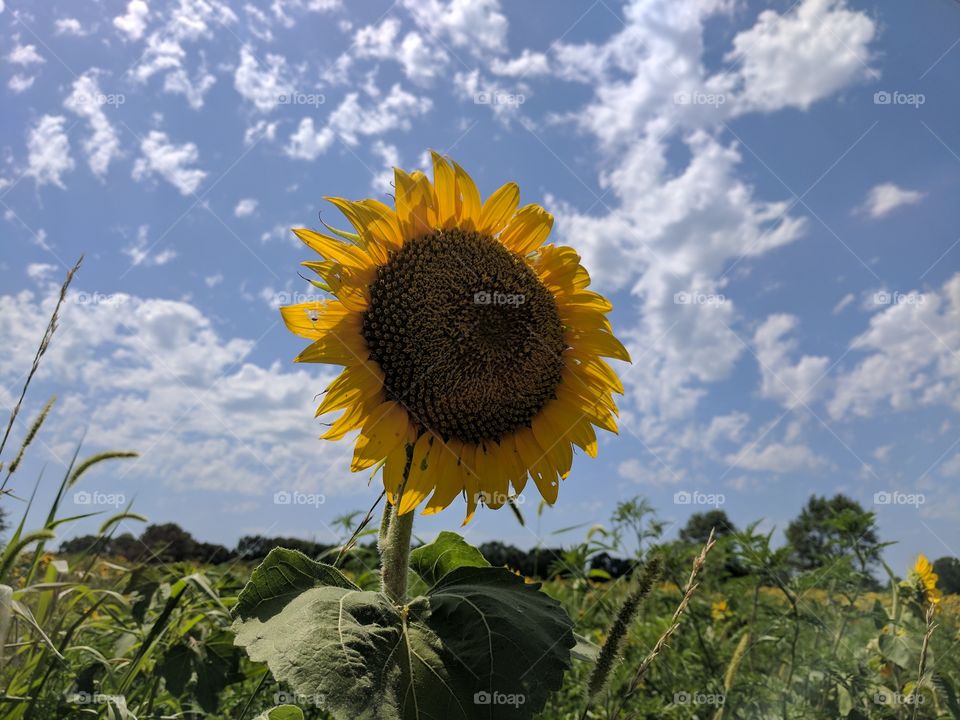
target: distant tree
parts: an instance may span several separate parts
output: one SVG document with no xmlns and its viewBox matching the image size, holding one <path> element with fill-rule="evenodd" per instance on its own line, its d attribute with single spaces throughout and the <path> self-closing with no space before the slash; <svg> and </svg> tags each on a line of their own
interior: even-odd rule
<svg viewBox="0 0 960 720">
<path fill-rule="evenodd" d="M 606 552 L 602 552 L 590 558 L 590 570 L 600 570 L 610 575 L 610 577 L 615 579 L 630 573 L 637 562 L 612 556 Z"/>
<path fill-rule="evenodd" d="M 149 551 L 149 559 L 158 559 L 164 562 L 177 562 L 194 558 L 197 544 L 192 535 L 173 522 L 156 525 L 149 525 L 141 535 L 140 541 Z"/>
<path fill-rule="evenodd" d="M 690 544 L 703 545 L 708 540 L 711 530 L 715 528 L 715 537 L 718 538 L 737 533 L 736 527 L 723 510 L 716 509 L 701 513 L 695 513 L 689 518 L 685 527 L 680 530 L 679 537 L 682 542 Z"/>
<path fill-rule="evenodd" d="M 831 498 L 812 496 L 798 517 L 789 524 L 785 535 L 792 548 L 791 560 L 794 567 L 803 571 L 818 568 L 847 557 L 861 572 L 866 573 L 879 559 L 879 553 L 883 546 L 878 540 L 874 513 L 865 511 L 859 503 L 840 493 Z"/>
<path fill-rule="evenodd" d="M 108 554 L 121 557 L 131 561 L 136 561 L 144 558 L 147 554 L 146 549 L 141 541 L 129 532 L 127 532 L 111 539 L 108 548 Z"/>
<path fill-rule="evenodd" d="M 933 568 L 935 573 L 939 576 L 937 584 L 943 593 L 948 594 L 960 594 L 960 561 L 955 557 L 949 557 L 945 556 L 938 559 L 933 562 Z"/>
</svg>

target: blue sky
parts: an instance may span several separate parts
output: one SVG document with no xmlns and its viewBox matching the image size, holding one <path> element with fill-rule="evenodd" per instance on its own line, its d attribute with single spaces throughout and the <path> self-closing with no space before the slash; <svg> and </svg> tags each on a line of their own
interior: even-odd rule
<svg viewBox="0 0 960 720">
<path fill-rule="evenodd" d="M 241 535 L 259 532 L 331 539 L 330 523 L 339 513 L 368 506 L 378 490 L 347 471 L 350 443 L 322 443 L 311 408 L 332 372 L 290 363 L 303 343 L 284 330 L 275 307 L 314 293 L 298 276 L 298 262 L 310 258 L 287 228 L 340 220 L 321 196 L 383 197 L 391 191 L 389 167 L 423 168 L 428 148 L 449 154 L 472 173 L 485 194 L 509 180 L 556 215 L 554 238 L 579 249 L 597 288 L 614 298 L 614 327 L 631 348 L 620 435 L 603 438 L 599 459 L 578 458 L 556 505 L 537 518 L 537 497 L 528 497 L 526 529 L 505 512 L 482 511 L 465 532 L 476 542 L 496 538 L 525 546 L 571 540 L 552 531 L 578 523 L 604 522 L 616 501 L 642 493 L 676 529 L 710 495 L 738 523 L 783 528 L 810 495 L 844 492 L 878 513 L 882 537 L 898 541 L 887 556 L 900 569 L 917 555 L 960 555 L 960 425 L 960 208 L 960 100 L 950 89 L 960 70 L 960 5 L 943 0 L 910 5 L 831 0 L 763 3 L 708 0 L 501 3 L 496 0 L 342 4 L 334 0 L 287 0 L 245 4 L 206 0 L 0 4 L 1 149 L 0 402 L 12 407 L 67 265 L 87 255 L 22 421 L 57 392 L 56 411 L 16 485 L 21 496 L 44 464 L 49 484 L 85 432 L 85 450 L 139 449 L 141 459 L 90 473 L 83 490 L 123 496 L 155 522 L 177 521 L 201 539 L 231 544 Z M 461 507 L 417 524 L 423 537 L 460 524 Z M 275 504 L 276 492 L 298 492 L 324 503 Z"/>
</svg>

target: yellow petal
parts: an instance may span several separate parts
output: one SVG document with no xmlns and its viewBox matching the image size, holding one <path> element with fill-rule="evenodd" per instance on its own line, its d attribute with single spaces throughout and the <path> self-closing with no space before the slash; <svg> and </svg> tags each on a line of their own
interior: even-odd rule
<svg viewBox="0 0 960 720">
<path fill-rule="evenodd" d="M 481 209 L 481 199 L 480 194 L 473 180 L 465 170 L 454 161 L 453 165 L 455 174 L 456 186 L 460 204 L 459 213 L 459 226 L 466 230 L 474 230 L 479 225 Z"/>
<path fill-rule="evenodd" d="M 408 239 L 422 236 L 433 231 L 435 214 L 433 206 L 433 193 L 426 176 L 419 172 L 408 174 L 395 167 L 396 205 L 398 218 L 403 236 Z"/>
<path fill-rule="evenodd" d="M 351 470 L 355 472 L 372 466 L 384 458 L 405 439 L 409 425 L 408 414 L 402 406 L 393 401 L 386 401 L 373 409 L 357 440 Z"/>
<path fill-rule="evenodd" d="M 360 269 L 368 267 L 372 264 L 371 258 L 359 248 L 340 241 L 332 237 L 304 228 L 293 228 L 294 234 L 309 247 L 326 259 L 335 261 L 349 267 Z"/>
<path fill-rule="evenodd" d="M 319 339 L 329 332 L 331 328 L 343 320 L 350 311 L 337 301 L 316 301 L 280 307 L 280 312 L 286 326 L 294 334 L 310 339 Z"/>
<path fill-rule="evenodd" d="M 347 408 L 343 413 L 320 438 L 326 440 L 338 440 L 345 436 L 348 432 L 360 428 L 366 420 L 368 407 L 363 402 L 357 402 Z"/>
<path fill-rule="evenodd" d="M 442 444 L 432 433 L 426 432 L 418 439 L 414 448 L 409 474 L 403 490 L 398 509 L 400 515 L 408 513 L 416 508 L 436 486 L 436 452 Z"/>
<path fill-rule="evenodd" d="M 398 501 L 398 494 L 402 486 L 403 478 L 410 452 L 416 440 L 416 430 L 411 426 L 408 430 L 405 442 L 394 448 L 388 456 L 383 473 L 383 479 L 384 487 L 387 493 L 387 498 L 391 505 L 396 505 Z"/>
<path fill-rule="evenodd" d="M 446 161 L 436 152 L 431 151 L 434 175 L 434 203 L 437 215 L 437 226 L 445 228 L 453 227 L 457 220 L 456 201 L 456 187 L 454 171 Z"/>
<path fill-rule="evenodd" d="M 448 507 L 453 501 L 464 489 L 463 469 L 459 466 L 459 456 L 458 452 L 462 445 L 460 441 L 452 439 L 446 443 L 442 444 L 437 457 L 437 467 L 436 488 L 423 511 L 424 515 L 434 514 Z"/>
<path fill-rule="evenodd" d="M 553 216 L 538 205 L 532 204 L 526 206 L 518 211 L 501 235 L 500 240 L 503 245 L 512 251 L 523 256 L 540 247 L 549 235 L 553 225 Z"/>
<path fill-rule="evenodd" d="M 368 212 L 366 230 L 379 239 L 382 244 L 389 249 L 399 249 L 403 243 L 403 239 L 395 211 L 383 203 L 373 199 L 367 199 L 359 202 Z"/>
<path fill-rule="evenodd" d="M 478 232 L 489 235 L 495 235 L 503 229 L 514 215 L 519 202 L 519 188 L 516 183 L 511 182 L 504 185 L 493 193 L 486 201 L 481 209 Z"/>
<path fill-rule="evenodd" d="M 324 398 L 316 412 L 318 416 L 344 408 L 356 401 L 368 399 L 383 388 L 382 372 L 371 364 L 348 366 L 331 382 L 325 391 Z"/>
<path fill-rule="evenodd" d="M 369 211 L 361 205 L 339 197 L 327 196 L 325 199 L 335 205 L 343 213 L 358 232 L 358 236 L 369 254 L 377 264 L 383 264 L 387 262 L 387 248 L 379 236 L 368 231 L 367 227 L 371 219 Z"/>
<path fill-rule="evenodd" d="M 592 354 L 630 362 L 630 357 L 629 353 L 620 341 L 610 333 L 598 330 L 594 330 L 575 333 L 571 343 L 575 349 Z"/>
<path fill-rule="evenodd" d="M 305 349 L 295 358 L 295 362 L 304 362 L 349 365 L 366 359 L 368 353 L 356 318 L 352 316 L 347 316 Z"/>
</svg>

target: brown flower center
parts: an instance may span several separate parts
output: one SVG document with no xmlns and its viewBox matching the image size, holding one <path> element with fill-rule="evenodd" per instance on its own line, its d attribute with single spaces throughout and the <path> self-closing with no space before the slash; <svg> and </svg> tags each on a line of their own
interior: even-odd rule
<svg viewBox="0 0 960 720">
<path fill-rule="evenodd" d="M 421 427 L 468 443 L 497 440 L 529 424 L 548 400 L 554 397 L 562 371 L 563 328 L 553 296 L 527 264 L 489 236 L 461 230 L 441 230 L 407 242 L 382 266 L 370 288 L 370 305 L 363 318 L 363 334 L 372 357 L 384 371 L 386 396 L 403 404 Z"/>
</svg>

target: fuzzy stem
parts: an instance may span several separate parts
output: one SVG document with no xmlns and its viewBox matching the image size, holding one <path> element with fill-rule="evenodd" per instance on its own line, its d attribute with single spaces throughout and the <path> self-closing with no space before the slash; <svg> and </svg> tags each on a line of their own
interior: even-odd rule
<svg viewBox="0 0 960 720">
<path fill-rule="evenodd" d="M 381 578 L 383 591 L 395 604 L 404 604 L 406 597 L 408 569 L 414 512 L 410 511 L 403 515 L 397 515 L 398 507 L 388 504 L 384 512 L 390 514 L 385 523 L 387 527 L 381 545 Z"/>
</svg>

